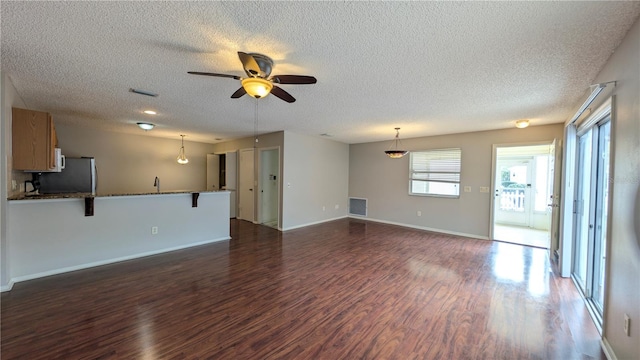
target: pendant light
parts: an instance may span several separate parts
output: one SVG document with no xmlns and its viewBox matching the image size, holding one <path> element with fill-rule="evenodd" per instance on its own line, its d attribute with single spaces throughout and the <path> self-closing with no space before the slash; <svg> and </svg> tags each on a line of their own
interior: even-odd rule
<svg viewBox="0 0 640 360">
<path fill-rule="evenodd" d="M 190 161 L 186 158 L 184 146 L 184 139 L 185 135 L 180 135 L 182 138 L 182 145 L 179 151 L 179 154 L 177 158 L 177 162 L 182 165 L 186 164 Z"/>
<path fill-rule="evenodd" d="M 401 158 L 409 152 L 406 150 L 401 150 L 399 147 L 400 143 L 399 136 L 399 132 L 400 128 L 396 126 L 395 131 L 396 129 L 396 134 L 394 142 L 389 149 L 390 150 L 385 151 L 385 153 L 389 158 L 396 159 Z"/>
</svg>

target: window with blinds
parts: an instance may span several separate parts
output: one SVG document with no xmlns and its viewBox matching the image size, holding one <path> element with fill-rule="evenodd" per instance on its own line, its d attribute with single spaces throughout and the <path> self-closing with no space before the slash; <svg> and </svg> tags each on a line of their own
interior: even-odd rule
<svg viewBox="0 0 640 360">
<path fill-rule="evenodd" d="M 451 197 L 459 197 L 460 191 L 461 153 L 461 148 L 451 148 L 447 149 L 439 149 L 423 151 L 414 151 L 410 152 L 410 180 L 409 191 L 410 195 L 421 195 Z"/>
</svg>

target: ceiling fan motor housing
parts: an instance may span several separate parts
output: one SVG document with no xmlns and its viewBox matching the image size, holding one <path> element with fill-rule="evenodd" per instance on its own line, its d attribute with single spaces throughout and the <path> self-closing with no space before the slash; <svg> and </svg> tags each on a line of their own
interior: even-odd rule
<svg viewBox="0 0 640 360">
<path fill-rule="evenodd" d="M 254 53 L 247 54 L 254 59 L 257 64 L 259 69 L 249 68 L 245 63 L 244 69 L 248 76 L 255 77 L 266 78 L 270 76 L 273 66 L 273 60 L 267 56 L 262 54 Z"/>
</svg>

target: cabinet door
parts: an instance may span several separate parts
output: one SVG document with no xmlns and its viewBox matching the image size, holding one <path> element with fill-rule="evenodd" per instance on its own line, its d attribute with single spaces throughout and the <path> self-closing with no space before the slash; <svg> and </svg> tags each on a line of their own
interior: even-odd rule
<svg viewBox="0 0 640 360">
<path fill-rule="evenodd" d="M 16 170 L 39 171 L 46 171 L 54 167 L 55 163 L 55 152 L 54 148 L 56 139 L 55 131 L 53 128 L 53 122 L 49 113 L 16 108 L 12 108 L 12 151 L 13 161 L 12 168 Z"/>
</svg>

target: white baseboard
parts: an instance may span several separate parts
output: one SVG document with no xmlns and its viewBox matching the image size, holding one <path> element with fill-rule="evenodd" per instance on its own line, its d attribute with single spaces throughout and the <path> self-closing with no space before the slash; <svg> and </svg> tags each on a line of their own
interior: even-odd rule
<svg viewBox="0 0 640 360">
<path fill-rule="evenodd" d="M 145 257 L 169 252 L 188 248 L 231 239 L 228 235 L 225 237 L 188 244 L 157 250 L 131 255 L 110 259 L 73 266 L 56 269 L 43 272 L 16 277 L 12 278 L 8 286 L 0 288 L 1 291 L 10 291 L 14 283 L 45 277 L 69 272 L 120 262 Z"/>
<path fill-rule="evenodd" d="M 13 281 L 9 281 L 8 285 L 0 286 L 0 292 L 4 292 L 9 291 L 11 290 L 14 284 L 14 282 Z"/>
<path fill-rule="evenodd" d="M 483 236 L 475 234 L 472 234 L 457 232 L 441 229 L 433 228 L 402 223 L 384 220 L 363 217 L 357 216 L 350 216 L 350 218 L 363 220 L 376 222 L 393 225 L 434 232 L 465 237 L 483 240 L 490 240 L 488 236 Z"/>
<path fill-rule="evenodd" d="M 313 225 L 315 225 L 323 223 L 337 220 L 346 218 L 349 217 L 345 215 L 343 216 L 318 221 L 294 226 L 281 229 L 281 231 L 286 231 L 305 227 Z"/>
<path fill-rule="evenodd" d="M 606 356 L 608 360 L 617 360 L 617 358 L 613 350 L 607 340 L 603 337 L 600 341 L 601 347 Z"/>
</svg>

